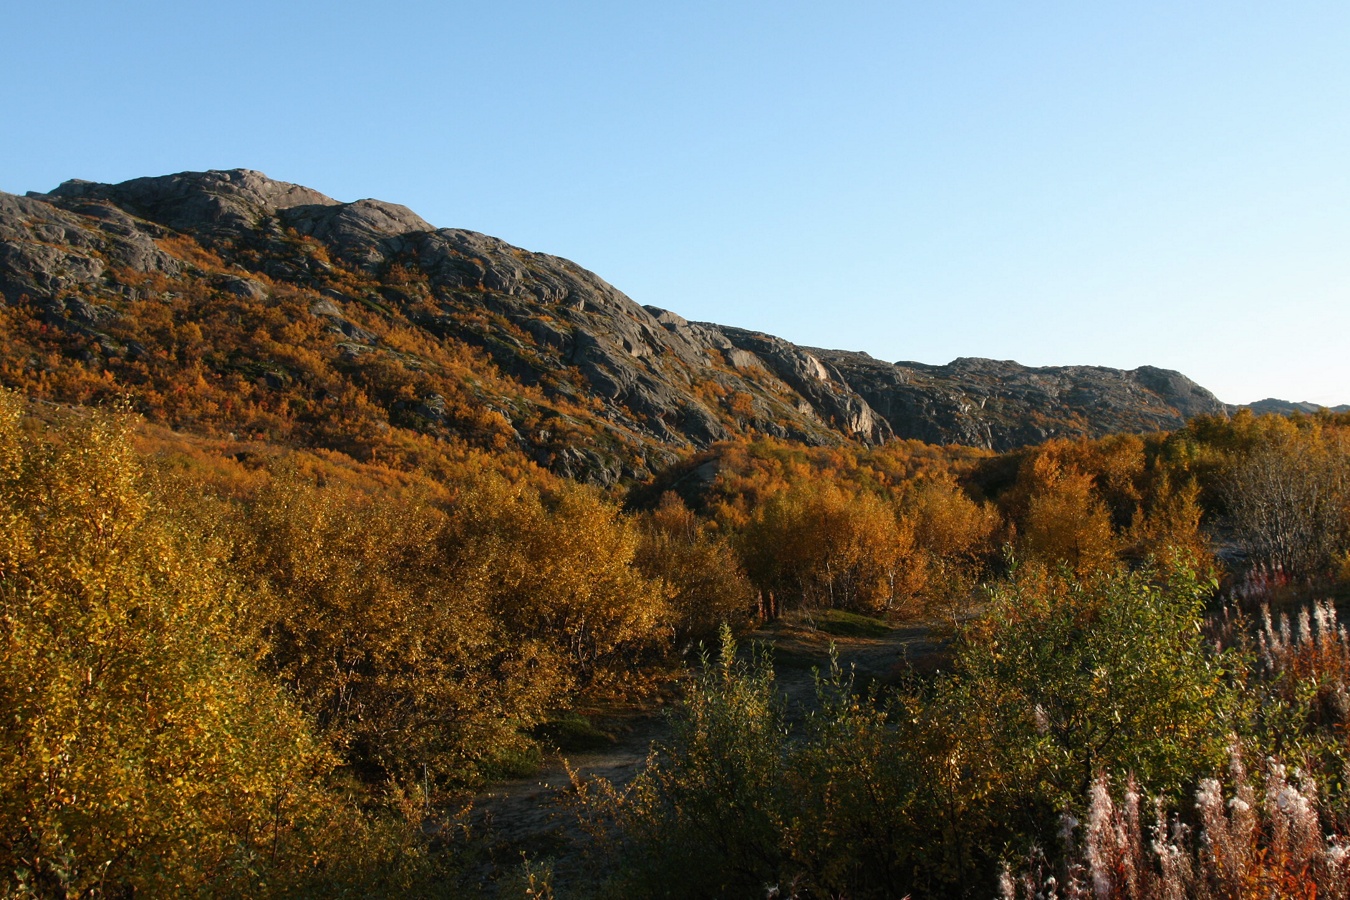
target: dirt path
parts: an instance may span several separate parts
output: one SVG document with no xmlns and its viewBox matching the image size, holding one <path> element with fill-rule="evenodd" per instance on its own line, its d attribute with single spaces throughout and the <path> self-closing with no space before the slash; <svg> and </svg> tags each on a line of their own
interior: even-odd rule
<svg viewBox="0 0 1350 900">
<path fill-rule="evenodd" d="M 587 882 L 587 850 L 591 841 L 565 803 L 572 789 L 567 765 L 584 778 L 601 777 L 620 787 L 630 782 L 645 762 L 653 742 L 667 739 L 672 731 L 664 708 L 658 707 L 593 718 L 594 724 L 613 738 L 612 743 L 599 749 L 548 756 L 539 772 L 532 777 L 499 783 L 477 796 L 469 825 L 488 849 L 475 877 L 486 894 L 492 894 L 493 885 L 520 869 L 522 857 L 551 863 L 555 885 Z M 943 646 L 933 641 L 929 627 L 900 628 L 870 637 L 833 635 L 804 626 L 778 623 L 746 637 L 743 646 L 762 641 L 772 646 L 776 685 L 785 698 L 790 721 L 799 719 L 816 706 L 813 668 L 826 669 L 832 642 L 843 670 L 853 671 L 859 687 L 870 681 L 891 682 L 909 671 L 932 671 L 947 657 Z"/>
<path fill-rule="evenodd" d="M 874 637 L 832 635 L 827 632 L 790 625 L 776 625 L 759 631 L 751 640 L 761 640 L 772 645 L 776 686 L 786 699 L 788 720 L 796 720 L 816 708 L 815 671 L 825 672 L 828 668 L 830 647 L 834 647 L 840 668 L 846 676 L 852 673 L 856 687 L 863 688 L 870 683 L 892 684 L 910 672 L 930 673 L 946 660 L 944 644 L 934 641 L 931 628 L 924 626 L 898 628 Z"/>
<path fill-rule="evenodd" d="M 487 853 L 477 872 L 480 885 L 489 896 L 503 877 L 520 870 L 522 860 L 547 861 L 552 868 L 554 884 L 561 885 L 586 881 L 587 853 L 591 840 L 565 802 L 573 790 L 568 768 L 584 779 L 603 778 L 619 787 L 628 784 L 646 761 L 653 742 L 666 738 L 670 734 L 669 721 L 662 707 L 644 713 L 591 719 L 598 728 L 614 738 L 610 746 L 582 752 L 555 753 L 546 757 L 540 771 L 532 777 L 498 783 L 477 795 L 469 825 Z"/>
</svg>

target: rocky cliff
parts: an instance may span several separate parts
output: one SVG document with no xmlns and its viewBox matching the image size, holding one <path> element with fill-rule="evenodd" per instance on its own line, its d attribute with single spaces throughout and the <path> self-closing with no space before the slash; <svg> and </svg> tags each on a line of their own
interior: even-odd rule
<svg viewBox="0 0 1350 900">
<path fill-rule="evenodd" d="M 1028 368 L 1009 362 L 962 358 L 943 366 L 883 362 L 862 354 L 802 347 L 768 335 L 684 319 L 672 312 L 639 305 L 592 273 L 566 259 L 526 251 L 473 231 L 434 227 L 405 207 L 373 200 L 346 203 L 245 169 L 138 179 L 114 185 L 70 180 L 48 194 L 0 195 L 0 277 L 6 337 L 0 379 L 22 389 L 77 403 L 114 386 L 140 399 L 147 412 L 179 425 L 233 430 L 242 413 L 228 391 L 243 391 L 254 426 L 343 448 L 342 419 L 359 419 L 366 430 L 394 429 L 499 448 L 506 442 L 562 473 L 602 481 L 642 477 L 678 449 L 757 432 L 812 443 L 878 443 L 897 437 L 1007 449 L 1052 437 L 1173 428 L 1197 413 L 1224 413 L 1224 404 L 1177 372 L 1144 367 L 1129 372 L 1096 367 Z M 201 403 L 169 402 L 184 391 L 200 395 Z"/>
</svg>

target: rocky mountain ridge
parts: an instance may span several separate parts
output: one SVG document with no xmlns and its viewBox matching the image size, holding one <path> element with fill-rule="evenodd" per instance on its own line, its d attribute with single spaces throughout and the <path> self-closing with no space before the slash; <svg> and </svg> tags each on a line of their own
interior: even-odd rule
<svg viewBox="0 0 1350 900">
<path fill-rule="evenodd" d="M 1283 415 L 1306 414 L 1315 414 L 1325 409 L 1332 414 L 1341 414 L 1350 412 L 1350 404 L 1341 404 L 1333 407 L 1329 407 L 1306 401 L 1291 402 L 1275 398 L 1268 398 L 1249 404 L 1231 407 L 1232 411 L 1240 409 L 1248 409 L 1257 414 L 1278 414 Z"/>
<path fill-rule="evenodd" d="M 202 384 L 242 385 L 256 409 L 304 423 L 306 415 L 341 420 L 343 391 L 352 386 L 372 429 L 390 428 L 495 447 L 506 441 L 561 473 L 603 482 L 642 477 L 677 451 L 742 435 L 763 434 L 812 443 L 880 443 L 897 437 L 1007 449 L 1059 437 L 1175 428 L 1194 415 L 1226 412 L 1214 396 L 1177 372 L 1147 367 L 1129 371 L 1083 366 L 1031 368 L 1005 361 L 961 358 L 945 365 L 880 361 L 864 354 L 799 346 L 759 332 L 685 320 L 674 312 L 640 305 L 571 260 L 523 250 L 471 230 L 434 227 L 405 207 L 370 199 L 347 203 L 243 169 L 136 179 L 116 185 L 70 180 L 47 194 L 0 195 L 0 279 L 9 344 L 0 379 L 21 389 L 40 383 L 116 384 L 130 393 L 175 390 L 176 367 L 195 366 Z M 226 410 L 193 420 L 204 427 L 232 427 Z M 183 349 L 185 333 L 202 334 L 198 352 Z M 239 323 L 257 316 L 267 324 L 238 335 Z M 59 371 L 67 359 L 80 368 L 78 380 Z"/>
</svg>

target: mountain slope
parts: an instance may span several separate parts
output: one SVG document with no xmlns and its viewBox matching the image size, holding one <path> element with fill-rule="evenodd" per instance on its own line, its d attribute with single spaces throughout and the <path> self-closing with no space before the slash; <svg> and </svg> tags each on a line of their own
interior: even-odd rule
<svg viewBox="0 0 1350 900">
<path fill-rule="evenodd" d="M 0 289 L 5 299 L 0 379 L 33 395 L 77 403 L 127 391 L 147 414 L 178 427 L 249 433 L 363 454 L 390 453 L 413 462 L 435 444 L 518 452 L 563 474 L 603 482 L 643 478 L 679 450 L 755 432 L 812 443 L 876 443 L 899 437 L 1004 449 L 1056 437 L 1176 427 L 1191 415 L 1225 411 L 1213 396 L 1175 372 L 1077 367 L 1030 369 L 1010 362 L 962 359 L 945 366 L 882 362 L 861 354 L 806 348 L 767 335 L 684 319 L 668 311 L 639 305 L 592 273 L 565 259 L 526 251 L 474 231 L 435 228 L 405 207 L 373 200 L 346 203 L 243 169 L 137 179 L 115 185 L 70 181 L 48 194 L 0 195 Z"/>
<path fill-rule="evenodd" d="M 1234 407 L 1234 409 L 1250 408 L 1254 414 L 1268 414 L 1293 415 L 1297 413 L 1312 415 L 1324 409 L 1332 413 L 1339 414 L 1350 412 L 1350 404 L 1342 404 L 1332 407 L 1327 407 L 1307 401 L 1292 402 L 1274 398 L 1268 398 L 1243 406 Z"/>
</svg>

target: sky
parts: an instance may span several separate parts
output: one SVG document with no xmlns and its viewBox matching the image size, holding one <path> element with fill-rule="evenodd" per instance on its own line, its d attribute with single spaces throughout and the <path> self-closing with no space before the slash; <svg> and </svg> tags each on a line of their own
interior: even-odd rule
<svg viewBox="0 0 1350 900">
<path fill-rule="evenodd" d="M 1339 2 L 902 2 L 473 2 L 77 2 L 0 2 L 0 191 L 47 191 L 69 177 L 109 182 L 187 170 L 249 168 L 347 200 L 371 197 L 407 205 L 435 225 L 468 228 L 579 262 L 643 304 L 778 335 L 803 345 L 865 351 L 881 359 L 943 363 L 967 355 L 1033 364 L 1177 368 L 1231 404 L 1267 398 L 1350 404 L 1350 4 Z"/>
</svg>

